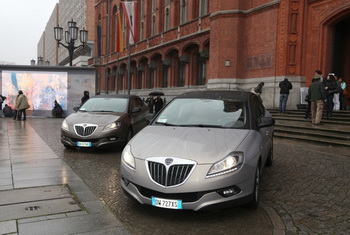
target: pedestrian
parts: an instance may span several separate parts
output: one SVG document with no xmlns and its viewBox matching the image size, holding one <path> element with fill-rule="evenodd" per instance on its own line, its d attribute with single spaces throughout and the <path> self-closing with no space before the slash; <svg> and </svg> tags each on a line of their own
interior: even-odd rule
<svg viewBox="0 0 350 235">
<path fill-rule="evenodd" d="M 333 101 L 334 95 L 336 92 L 336 84 L 335 80 L 334 73 L 329 73 L 326 79 L 325 81 L 324 79 L 324 85 L 326 93 L 326 111 L 325 118 L 327 118 L 327 119 L 332 116 L 333 107 L 334 105 Z"/>
<path fill-rule="evenodd" d="M 323 112 L 324 102 L 326 101 L 326 97 L 325 90 L 323 83 L 319 80 L 322 79 L 318 76 L 314 76 L 314 82 L 312 82 L 308 90 L 308 94 L 310 98 L 311 102 L 311 108 L 312 124 L 317 125 L 322 125 L 321 121 Z"/>
<path fill-rule="evenodd" d="M 346 83 L 343 78 L 344 77 L 339 77 L 340 88 L 339 95 L 339 102 L 340 110 L 346 110 L 345 101 L 345 95 L 347 95 Z"/>
<path fill-rule="evenodd" d="M 288 98 L 290 91 L 293 87 L 291 82 L 286 78 L 284 78 L 284 80 L 279 83 L 280 91 L 280 96 L 279 109 L 279 113 L 281 114 L 285 114 L 286 112 L 286 107 L 288 99 Z"/>
<path fill-rule="evenodd" d="M 28 102 L 28 100 L 26 96 L 25 96 L 21 90 L 17 93 L 19 94 L 18 98 L 18 102 L 16 102 L 16 109 L 18 110 L 18 114 L 17 119 L 18 121 L 22 120 L 25 121 L 26 119 L 26 108 L 27 110 L 30 106 Z M 23 120 L 22 117 L 22 113 L 23 115 Z"/>
<path fill-rule="evenodd" d="M 0 94 L 0 110 L 2 110 L 2 106 L 4 101 L 5 101 L 6 97 L 5 97 Z"/>
<path fill-rule="evenodd" d="M 17 94 L 15 101 L 15 106 L 13 107 L 15 107 L 14 111 L 14 115 L 13 120 L 16 120 L 18 116 L 19 112 L 18 107 L 18 105 L 17 105 L 19 101 L 19 98 L 20 94 Z"/>
<path fill-rule="evenodd" d="M 81 105 L 82 105 L 90 98 L 89 95 L 89 91 L 84 91 L 84 94 L 82 98 L 81 99 Z"/>
<path fill-rule="evenodd" d="M 156 114 L 162 109 L 163 105 L 163 101 L 160 95 L 157 95 L 157 97 L 154 101 L 155 110 L 155 114 Z"/>
<path fill-rule="evenodd" d="M 13 113 L 13 111 L 11 107 L 6 104 L 5 105 L 3 109 L 3 112 L 5 117 L 12 117 Z"/>
<path fill-rule="evenodd" d="M 257 86 L 256 88 L 252 88 L 251 91 L 252 93 L 256 94 L 259 98 L 261 102 L 263 102 L 261 97 L 262 91 L 263 85 L 264 87 L 264 82 L 260 82 Z"/>
<path fill-rule="evenodd" d="M 320 82 L 323 82 L 324 80 L 324 76 L 323 76 L 321 71 L 319 70 L 315 70 L 315 74 L 314 78 L 319 77 L 320 78 Z"/>
<path fill-rule="evenodd" d="M 55 118 L 62 118 L 63 116 L 63 110 L 60 104 L 55 100 L 54 103 L 54 107 L 52 111 L 52 116 Z"/>
<path fill-rule="evenodd" d="M 150 95 L 146 100 L 145 102 L 147 105 L 149 109 L 149 112 L 152 113 L 153 113 L 154 100 L 153 95 Z"/>
<path fill-rule="evenodd" d="M 337 76 L 334 76 L 335 78 L 336 89 L 334 90 L 336 90 L 333 97 L 333 101 L 334 105 L 333 110 L 335 111 L 339 111 L 340 109 L 340 105 L 339 94 L 341 90 L 341 87 L 340 82 Z"/>
</svg>

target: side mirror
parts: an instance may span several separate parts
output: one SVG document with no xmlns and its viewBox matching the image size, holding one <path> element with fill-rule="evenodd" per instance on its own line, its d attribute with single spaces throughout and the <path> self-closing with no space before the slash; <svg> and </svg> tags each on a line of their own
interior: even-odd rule
<svg viewBox="0 0 350 235">
<path fill-rule="evenodd" d="M 261 121 L 258 125 L 258 129 L 259 128 L 269 127 L 275 125 L 275 120 L 271 117 L 264 117 L 260 119 L 262 120 Z"/>
<path fill-rule="evenodd" d="M 76 113 L 79 109 L 79 107 L 74 107 L 73 109 Z"/>
</svg>

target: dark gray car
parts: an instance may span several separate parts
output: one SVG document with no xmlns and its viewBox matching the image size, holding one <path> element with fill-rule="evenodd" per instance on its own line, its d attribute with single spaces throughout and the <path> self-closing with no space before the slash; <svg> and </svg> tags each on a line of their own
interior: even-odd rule
<svg viewBox="0 0 350 235">
<path fill-rule="evenodd" d="M 127 195 L 141 203 L 169 209 L 183 209 L 196 210 L 246 204 L 253 208 L 257 208 L 259 203 L 259 189 L 260 177 L 265 165 L 271 165 L 273 160 L 273 143 L 274 121 L 269 113 L 264 107 L 259 96 L 249 92 L 227 91 L 204 91 L 184 94 L 175 98 L 154 118 L 150 124 L 136 135 L 123 150 L 121 169 L 121 184 L 124 191 Z"/>
<path fill-rule="evenodd" d="M 98 95 L 87 100 L 77 111 L 77 112 L 70 115 L 62 122 L 61 133 L 61 141 L 64 146 L 69 147 L 108 147 L 126 144 L 132 137 L 149 123 L 145 117 L 150 113 L 148 108 L 140 97 L 132 95 Z"/>
</svg>

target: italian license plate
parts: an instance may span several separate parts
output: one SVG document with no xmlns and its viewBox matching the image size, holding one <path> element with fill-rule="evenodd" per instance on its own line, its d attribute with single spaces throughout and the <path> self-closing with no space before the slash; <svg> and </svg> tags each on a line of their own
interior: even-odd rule
<svg viewBox="0 0 350 235">
<path fill-rule="evenodd" d="M 152 205 L 158 207 L 170 209 L 182 209 L 182 200 L 176 200 L 164 199 L 160 198 L 152 197 Z"/>
<path fill-rule="evenodd" d="M 80 147 L 91 147 L 92 146 L 91 142 L 77 142 L 77 146 Z"/>
</svg>

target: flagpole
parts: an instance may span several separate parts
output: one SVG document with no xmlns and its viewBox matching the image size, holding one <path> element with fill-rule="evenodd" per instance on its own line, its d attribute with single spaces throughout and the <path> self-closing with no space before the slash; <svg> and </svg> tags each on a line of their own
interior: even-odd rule
<svg viewBox="0 0 350 235">
<path fill-rule="evenodd" d="M 130 49 L 131 47 L 129 43 L 128 48 L 128 95 L 130 95 L 131 85 L 131 73 L 130 66 L 131 60 Z"/>
<path fill-rule="evenodd" d="M 116 72 L 115 87 L 115 91 L 117 95 L 118 93 L 118 88 L 119 74 L 119 52 L 117 52 L 117 68 Z"/>
</svg>

